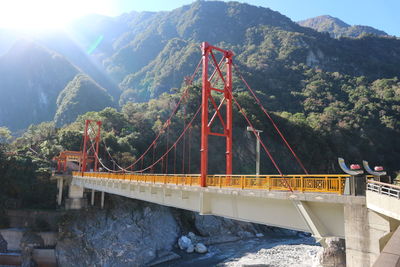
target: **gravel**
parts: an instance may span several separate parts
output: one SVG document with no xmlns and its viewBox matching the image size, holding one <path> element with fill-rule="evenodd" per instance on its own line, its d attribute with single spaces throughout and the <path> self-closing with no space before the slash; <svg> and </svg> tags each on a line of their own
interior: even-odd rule
<svg viewBox="0 0 400 267">
<path fill-rule="evenodd" d="M 277 267 L 317 267 L 321 266 L 319 262 L 319 257 L 322 252 L 323 248 L 318 246 L 305 245 L 303 244 L 301 245 L 279 245 L 272 248 L 266 249 L 261 249 L 255 253 L 249 253 L 239 258 L 231 259 L 219 265 L 220 266 L 236 267 L 260 265 L 260 266 Z"/>
</svg>

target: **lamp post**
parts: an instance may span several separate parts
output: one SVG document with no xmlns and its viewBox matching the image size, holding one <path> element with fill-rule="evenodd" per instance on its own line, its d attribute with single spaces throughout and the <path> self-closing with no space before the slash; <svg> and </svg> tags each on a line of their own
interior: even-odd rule
<svg viewBox="0 0 400 267">
<path fill-rule="evenodd" d="M 256 142 L 256 175 L 259 175 L 260 173 L 260 142 L 259 138 L 255 138 L 257 139 Z M 253 129 L 252 127 L 248 126 L 247 129 L 247 131 L 251 132 L 255 131 L 257 135 L 258 137 L 262 131 L 263 132 L 262 130 Z"/>
</svg>

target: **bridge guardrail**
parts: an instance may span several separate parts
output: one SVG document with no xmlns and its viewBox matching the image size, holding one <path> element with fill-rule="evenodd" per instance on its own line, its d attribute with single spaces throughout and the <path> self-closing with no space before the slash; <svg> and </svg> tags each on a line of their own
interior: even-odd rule
<svg viewBox="0 0 400 267">
<path fill-rule="evenodd" d="M 278 190 L 288 190 L 289 186 L 293 191 L 310 192 L 323 192 L 343 194 L 346 178 L 350 177 L 350 175 L 287 175 L 283 176 L 277 175 L 211 175 L 207 177 L 207 186 L 227 187 L 231 187 L 245 189 L 255 189 Z"/>
<path fill-rule="evenodd" d="M 142 182 L 158 183 L 167 184 L 184 185 L 195 186 L 200 186 L 200 174 L 189 174 L 185 175 L 177 174 L 134 174 L 116 173 L 94 172 L 73 172 L 74 177 L 75 176 L 89 177 L 96 178 L 100 178 L 115 179 L 135 181 Z"/>
<path fill-rule="evenodd" d="M 310 192 L 321 192 L 343 194 L 346 179 L 351 175 L 287 175 L 283 176 L 277 175 L 209 175 L 207 178 L 207 185 L 222 188 L 258 189 L 273 190 L 289 190 L 289 186 L 293 191 Z M 73 172 L 74 176 L 90 177 L 95 178 L 117 179 L 143 182 L 180 185 L 196 186 L 200 185 L 200 174 L 124 174 L 96 172 Z"/>
<path fill-rule="evenodd" d="M 395 185 L 391 184 L 384 183 L 376 181 L 368 180 L 367 185 L 367 190 L 379 193 L 380 194 L 386 195 L 400 199 L 400 186 Z"/>
</svg>

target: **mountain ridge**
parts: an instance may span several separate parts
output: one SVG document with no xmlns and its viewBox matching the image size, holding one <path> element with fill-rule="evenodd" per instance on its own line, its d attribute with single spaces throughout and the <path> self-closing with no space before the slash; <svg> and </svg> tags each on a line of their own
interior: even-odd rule
<svg viewBox="0 0 400 267">
<path fill-rule="evenodd" d="M 80 20 L 69 28 L 69 36 L 59 33 L 36 36 L 35 42 L 64 57 L 76 70 L 66 83 L 55 91 L 59 92 L 79 73 L 84 73 L 105 89 L 114 99 L 114 105 L 119 102 L 121 106 L 129 101 L 144 102 L 181 87 L 185 76 L 190 75 L 200 56 L 199 45 L 203 40 L 234 51 L 236 62 L 247 76 L 252 78 L 252 84 L 268 96 L 270 108 L 274 111 L 284 111 L 297 112 L 302 110 L 302 103 L 289 104 L 295 95 L 304 89 L 305 72 L 315 69 L 325 72 L 337 72 L 341 75 L 365 76 L 369 82 L 379 79 L 396 77 L 400 76 L 400 41 L 390 37 L 364 36 L 359 38 L 338 40 L 309 28 L 302 27 L 285 16 L 271 9 L 233 2 L 206 1 L 197 1 L 191 4 L 170 11 L 156 12 L 131 12 L 112 18 L 104 16 L 92 15 Z M 100 40 L 89 55 L 88 48 L 97 40 Z M 48 79 L 57 79 L 57 75 L 49 70 Z M 18 127 L 23 129 L 30 124 L 26 121 Z M 0 123 L 9 127 L 9 122 L 3 123 L 0 116 Z M 52 112 L 56 110 L 54 101 Z M 37 123 L 38 119 L 31 122 Z"/>
<path fill-rule="evenodd" d="M 378 36 L 389 36 L 386 32 L 374 28 L 370 26 L 360 25 L 350 25 L 339 19 L 335 17 L 328 15 L 319 16 L 300 21 L 296 22 L 301 26 L 311 28 L 319 32 L 328 32 L 332 38 L 336 38 L 347 37 L 356 38 L 366 34 L 372 34 Z"/>
</svg>

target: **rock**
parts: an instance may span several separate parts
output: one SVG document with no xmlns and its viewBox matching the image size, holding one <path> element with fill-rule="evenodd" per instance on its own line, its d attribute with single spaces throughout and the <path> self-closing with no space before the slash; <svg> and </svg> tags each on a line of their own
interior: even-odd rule
<svg viewBox="0 0 400 267">
<path fill-rule="evenodd" d="M 42 238 L 38 235 L 30 231 L 28 231 L 23 234 L 23 235 L 20 242 L 20 246 L 21 248 L 29 246 L 33 248 L 39 247 L 43 247 L 44 246 L 44 242 Z"/>
<path fill-rule="evenodd" d="M 247 231 L 239 231 L 238 234 L 239 237 L 244 238 L 250 238 L 255 236 L 251 233 Z"/>
<path fill-rule="evenodd" d="M 325 241 L 327 245 L 327 246 L 323 251 L 322 255 L 320 259 L 320 262 L 323 267 L 345 267 L 346 265 L 345 243 L 344 239 L 336 238 L 327 238 Z"/>
<path fill-rule="evenodd" d="M 202 243 L 206 245 L 206 246 L 211 245 L 225 243 L 230 242 L 234 242 L 240 240 L 241 240 L 241 238 L 237 236 L 229 235 L 217 235 L 219 236 L 208 237 L 198 238 L 198 241 L 194 243 Z"/>
<path fill-rule="evenodd" d="M 167 262 L 173 260 L 179 259 L 182 257 L 177 254 L 173 252 L 164 252 L 160 254 L 159 254 L 157 258 L 153 261 L 148 263 L 146 266 L 161 266 L 161 263 Z"/>
<path fill-rule="evenodd" d="M 159 256 L 171 251 L 179 236 L 180 230 L 170 208 L 144 202 L 137 200 L 132 200 L 122 197 L 111 196 L 108 200 L 108 208 L 103 210 L 95 209 L 68 212 L 60 225 L 59 237 L 55 251 L 59 266 L 67 267 L 80 266 L 146 266 L 152 262 L 158 261 Z"/>
<path fill-rule="evenodd" d="M 303 232 L 299 232 L 296 234 L 300 237 L 307 238 L 305 237 L 309 237 L 312 235 L 309 233 Z"/>
<path fill-rule="evenodd" d="M 194 248 L 193 244 L 190 244 L 186 251 L 188 253 L 193 253 L 195 248 Z"/>
<path fill-rule="evenodd" d="M 42 247 L 44 246 L 44 242 L 42 238 L 38 235 L 32 232 L 28 231 L 23 234 L 23 235 L 20 242 L 21 252 L 22 263 L 21 266 L 24 267 L 34 267 L 38 266 L 36 262 L 33 259 L 33 252 L 34 248 L 38 247 Z"/>
<path fill-rule="evenodd" d="M 194 244 L 201 242 L 202 238 L 201 237 L 196 235 L 192 232 L 189 232 L 187 236 L 189 237 L 193 245 Z"/>
<path fill-rule="evenodd" d="M 7 252 L 8 243 L 7 242 L 0 233 L 0 252 L 3 253 Z"/>
<path fill-rule="evenodd" d="M 194 221 L 196 229 L 200 234 L 202 236 L 209 237 L 227 235 L 233 235 L 238 236 L 242 238 L 250 237 L 254 237 L 255 233 L 260 232 L 262 229 L 256 229 L 255 225 L 251 223 L 238 221 L 226 218 L 209 215 L 202 215 L 195 213 Z"/>
<path fill-rule="evenodd" d="M 197 243 L 195 247 L 195 251 L 198 253 L 206 253 L 208 251 L 207 247 L 203 244 L 201 243 Z"/>
<path fill-rule="evenodd" d="M 178 241 L 178 245 L 181 250 L 186 250 L 191 244 L 192 246 L 192 242 L 188 237 L 184 236 L 181 236 Z"/>
<path fill-rule="evenodd" d="M 189 232 L 188 235 L 188 236 L 193 242 L 193 239 L 197 238 L 196 237 L 196 236 L 193 232 Z"/>
<path fill-rule="evenodd" d="M 259 237 L 264 237 L 264 234 L 260 233 L 256 233 L 256 237 L 261 238 Z"/>
</svg>

